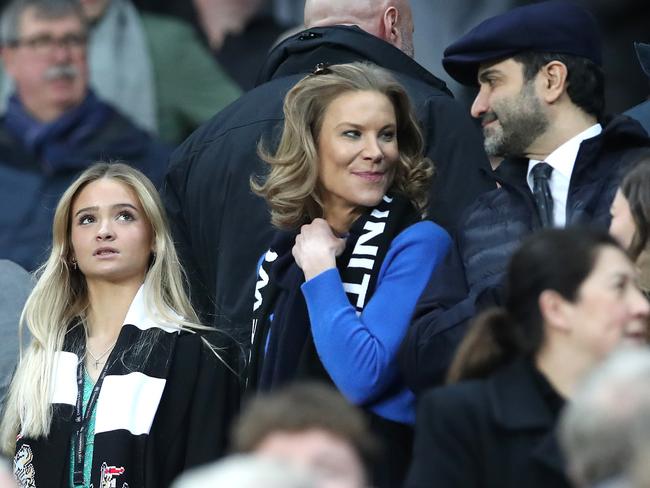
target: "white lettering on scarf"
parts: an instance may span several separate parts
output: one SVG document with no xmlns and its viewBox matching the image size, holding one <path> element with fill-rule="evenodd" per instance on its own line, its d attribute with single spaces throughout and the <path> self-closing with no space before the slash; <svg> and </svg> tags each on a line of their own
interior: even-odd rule
<svg viewBox="0 0 650 488">
<path fill-rule="evenodd" d="M 378 245 L 367 244 L 368 242 L 380 235 L 385 229 L 390 210 L 382 211 L 375 209 L 369 217 L 379 221 L 367 221 L 364 225 L 363 229 L 365 232 L 359 236 L 347 266 L 349 268 L 358 268 L 365 269 L 371 272 L 374 266 L 378 250 Z M 364 306 L 371 275 L 369 272 L 362 275 L 361 283 L 343 283 L 344 290 L 347 294 L 356 296 L 356 300 L 351 296 L 351 302 L 355 304 L 356 312 L 359 316 Z M 383 199 L 388 202 L 393 201 L 388 196 Z"/>
</svg>

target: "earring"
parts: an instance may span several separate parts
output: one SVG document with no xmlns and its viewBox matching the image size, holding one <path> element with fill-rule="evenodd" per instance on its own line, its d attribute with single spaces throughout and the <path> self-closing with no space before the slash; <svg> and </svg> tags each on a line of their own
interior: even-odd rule
<svg viewBox="0 0 650 488">
<path fill-rule="evenodd" d="M 75 270 L 77 270 L 77 260 L 74 258 L 71 259 L 72 268 Z"/>
</svg>

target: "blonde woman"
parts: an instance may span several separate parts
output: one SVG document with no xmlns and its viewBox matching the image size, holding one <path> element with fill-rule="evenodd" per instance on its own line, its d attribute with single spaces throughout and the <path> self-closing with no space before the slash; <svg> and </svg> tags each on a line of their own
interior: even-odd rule
<svg viewBox="0 0 650 488">
<path fill-rule="evenodd" d="M 378 465 L 375 480 L 381 486 L 399 486 L 409 458 L 414 398 L 401 380 L 396 363 L 396 353 L 407 328 L 418 297 L 434 269 L 447 252 L 451 240 L 443 229 L 430 221 L 422 221 L 433 164 L 422 155 L 422 137 L 404 88 L 385 70 L 371 64 L 357 63 L 327 67 L 321 66 L 291 89 L 284 102 L 285 124 L 277 152 L 263 155 L 271 169 L 264 182 L 253 182 L 253 188 L 268 201 L 272 221 L 279 231 L 261 266 L 255 292 L 252 359 L 248 385 L 270 391 L 296 379 L 321 379 L 334 384 L 351 402 L 364 408 L 372 427 L 390 451 L 391 461 Z"/>
<path fill-rule="evenodd" d="M 20 362 L 10 389 L 1 431 L 3 452 L 14 456 L 15 474 L 21 486 L 58 487 L 95 486 L 167 487 L 175 476 L 187 467 L 219 457 L 223 451 L 229 422 L 238 405 L 238 382 L 228 365 L 229 350 L 217 332 L 208 333 L 200 325 L 183 289 L 182 274 L 156 189 L 143 174 L 125 164 L 98 163 L 89 168 L 69 187 L 60 200 L 54 217 L 52 251 L 23 310 L 22 323 L 28 326 L 34 339 Z"/>
</svg>

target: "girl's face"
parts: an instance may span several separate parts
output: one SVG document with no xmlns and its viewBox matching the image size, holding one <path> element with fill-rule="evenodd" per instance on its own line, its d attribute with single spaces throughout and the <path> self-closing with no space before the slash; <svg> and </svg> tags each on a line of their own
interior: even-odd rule
<svg viewBox="0 0 650 488">
<path fill-rule="evenodd" d="M 133 282 L 142 283 L 148 267 L 153 245 L 153 232 L 150 224 L 145 215 L 138 197 L 131 188 L 114 179 L 101 178 L 86 185 L 73 202 L 71 214 L 71 239 L 74 257 L 87 281 L 98 280 L 114 282 Z"/>
</svg>

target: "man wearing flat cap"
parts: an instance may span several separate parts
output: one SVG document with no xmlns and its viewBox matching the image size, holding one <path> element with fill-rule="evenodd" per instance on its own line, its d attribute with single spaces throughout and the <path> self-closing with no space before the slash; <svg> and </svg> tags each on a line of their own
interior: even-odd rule
<svg viewBox="0 0 650 488">
<path fill-rule="evenodd" d="M 520 7 L 484 21 L 446 49 L 443 64 L 450 75 L 463 84 L 478 85 L 479 91 L 471 109 L 472 116 L 480 120 L 483 129 L 485 150 L 492 156 L 505 158 L 493 176 L 500 188 L 479 196 L 461 218 L 455 237 L 455 245 L 441 269 L 437 269 L 421 298 L 401 352 L 401 365 L 409 386 L 417 392 L 443 382 L 447 368 L 471 318 L 483 309 L 500 303 L 502 281 L 510 256 L 524 237 L 537 229 L 575 225 L 591 225 L 606 229 L 610 219 L 609 209 L 624 168 L 649 149 L 650 144 L 645 132 L 637 122 L 627 117 L 604 118 L 604 90 L 599 34 L 592 16 L 573 2 L 553 0 Z"/>
</svg>

